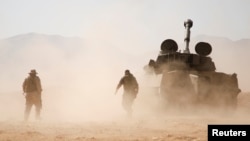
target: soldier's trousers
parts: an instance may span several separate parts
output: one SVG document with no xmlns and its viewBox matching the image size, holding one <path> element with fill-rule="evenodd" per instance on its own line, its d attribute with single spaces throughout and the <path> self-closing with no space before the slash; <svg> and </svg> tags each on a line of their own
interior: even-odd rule
<svg viewBox="0 0 250 141">
<path fill-rule="evenodd" d="M 39 119 L 40 117 L 40 113 L 42 106 L 42 104 L 41 93 L 40 93 L 36 91 L 32 92 L 30 92 L 26 94 L 26 106 L 24 115 L 24 119 L 27 120 L 28 120 L 31 110 L 31 109 L 33 105 L 35 106 L 36 114 L 36 119 Z"/>
<path fill-rule="evenodd" d="M 130 116 L 132 113 L 132 105 L 134 101 L 135 97 L 136 99 L 136 94 L 128 92 L 124 92 L 122 101 L 122 105 L 123 107 Z"/>
</svg>

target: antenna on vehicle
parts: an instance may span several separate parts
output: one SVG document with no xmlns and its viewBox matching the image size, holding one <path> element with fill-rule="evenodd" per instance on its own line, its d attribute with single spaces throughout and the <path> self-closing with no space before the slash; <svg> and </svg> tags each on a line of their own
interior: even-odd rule
<svg viewBox="0 0 250 141">
<path fill-rule="evenodd" d="M 186 38 L 185 36 L 184 40 L 186 43 L 186 47 L 184 51 L 184 53 L 190 53 L 189 48 L 190 36 L 190 32 L 191 34 L 190 30 L 193 25 L 193 21 L 190 19 L 186 19 L 188 20 L 184 22 L 184 25 L 186 29 Z"/>
</svg>

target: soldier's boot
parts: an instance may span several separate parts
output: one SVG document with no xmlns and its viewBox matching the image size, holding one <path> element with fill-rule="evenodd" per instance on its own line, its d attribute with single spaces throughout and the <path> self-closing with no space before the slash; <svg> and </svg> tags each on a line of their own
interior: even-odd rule
<svg viewBox="0 0 250 141">
<path fill-rule="evenodd" d="M 36 117 L 35 115 L 36 120 L 41 120 L 40 113 L 41 112 L 40 108 L 36 108 Z"/>
<path fill-rule="evenodd" d="M 126 110 L 127 111 L 127 115 L 130 119 L 132 117 L 133 113 L 132 107 L 130 106 L 128 106 Z"/>
<path fill-rule="evenodd" d="M 31 106 L 26 106 L 25 112 L 24 115 L 24 121 L 28 121 L 31 109 Z"/>
<path fill-rule="evenodd" d="M 25 113 L 24 116 L 24 121 L 28 121 L 29 117 L 29 114 Z"/>
</svg>

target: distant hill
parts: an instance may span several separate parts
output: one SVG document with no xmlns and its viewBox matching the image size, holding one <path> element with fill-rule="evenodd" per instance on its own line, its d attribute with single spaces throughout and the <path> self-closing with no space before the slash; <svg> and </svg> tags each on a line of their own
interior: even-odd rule
<svg viewBox="0 0 250 141">
<path fill-rule="evenodd" d="M 50 35 L 34 33 L 28 33 L 0 40 L 0 68 L 1 66 L 0 75 L 0 82 L 2 85 L 2 91 L 17 90 L 21 90 L 21 85 L 23 80 L 31 69 L 37 69 L 38 73 L 43 79 L 47 80 L 46 85 L 61 85 L 65 86 L 72 85 L 72 88 L 79 81 L 91 81 L 92 77 L 96 78 L 101 77 L 107 77 L 110 75 L 117 75 L 116 79 L 119 79 L 125 69 L 130 68 L 135 68 L 139 65 L 137 56 L 134 56 L 123 52 L 110 43 L 105 43 L 98 41 L 87 41 L 81 38 L 75 37 L 65 37 L 58 35 Z"/>
<path fill-rule="evenodd" d="M 31 68 L 35 68 L 47 74 L 51 73 L 51 74 L 56 75 L 61 74 L 57 77 L 66 76 L 71 77 L 75 74 L 79 74 L 87 70 L 88 73 L 98 72 L 98 70 L 105 71 L 110 71 L 113 76 L 115 71 L 119 71 L 118 77 L 125 68 L 130 68 L 138 73 L 143 72 L 143 66 L 147 64 L 150 59 L 156 59 L 160 48 L 156 46 L 155 51 L 149 52 L 145 52 L 141 51 L 141 54 L 136 56 L 122 51 L 111 43 L 96 41 L 88 41 L 84 39 L 76 37 L 66 37 L 58 35 L 50 35 L 35 33 L 28 33 L 26 34 L 19 35 L 5 39 L 0 40 L 0 50 L 1 84 L 6 80 L 12 80 L 3 84 L 7 85 L 12 85 L 14 81 L 23 79 L 23 74 L 26 74 Z M 245 91 L 250 91 L 248 86 L 250 78 L 250 69 L 248 60 L 250 60 L 250 39 L 244 39 L 236 41 L 233 41 L 227 38 L 202 35 L 191 38 L 190 47 L 191 52 L 194 53 L 194 48 L 195 44 L 201 41 L 209 42 L 213 48 L 211 55 L 216 65 L 217 71 L 229 73 L 234 73 L 235 71 L 238 75 L 240 87 Z M 20 87 L 20 81 L 15 85 Z M 180 44 L 180 50 L 184 45 Z"/>
</svg>

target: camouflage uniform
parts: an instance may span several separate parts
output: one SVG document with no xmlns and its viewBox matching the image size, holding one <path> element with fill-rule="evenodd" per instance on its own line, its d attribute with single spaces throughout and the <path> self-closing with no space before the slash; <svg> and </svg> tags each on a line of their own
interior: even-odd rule
<svg viewBox="0 0 250 141">
<path fill-rule="evenodd" d="M 116 91 L 117 92 L 119 88 L 123 85 L 124 90 L 122 102 L 123 108 L 127 111 L 128 115 L 131 115 L 132 113 L 132 106 L 133 102 L 137 95 L 138 91 L 138 83 L 136 79 L 133 75 L 133 74 L 130 73 L 129 70 L 126 70 L 125 72 L 125 76 L 122 77 L 119 82 L 117 86 Z"/>
<path fill-rule="evenodd" d="M 36 109 L 36 119 L 40 119 L 40 112 L 42 107 L 42 103 L 41 94 L 42 90 L 40 78 L 37 76 L 35 75 L 37 74 L 35 70 L 31 70 L 30 75 L 24 81 L 22 87 L 23 85 L 23 92 L 26 93 L 26 105 L 24 119 L 27 120 L 28 120 L 32 106 L 35 105 Z"/>
</svg>

